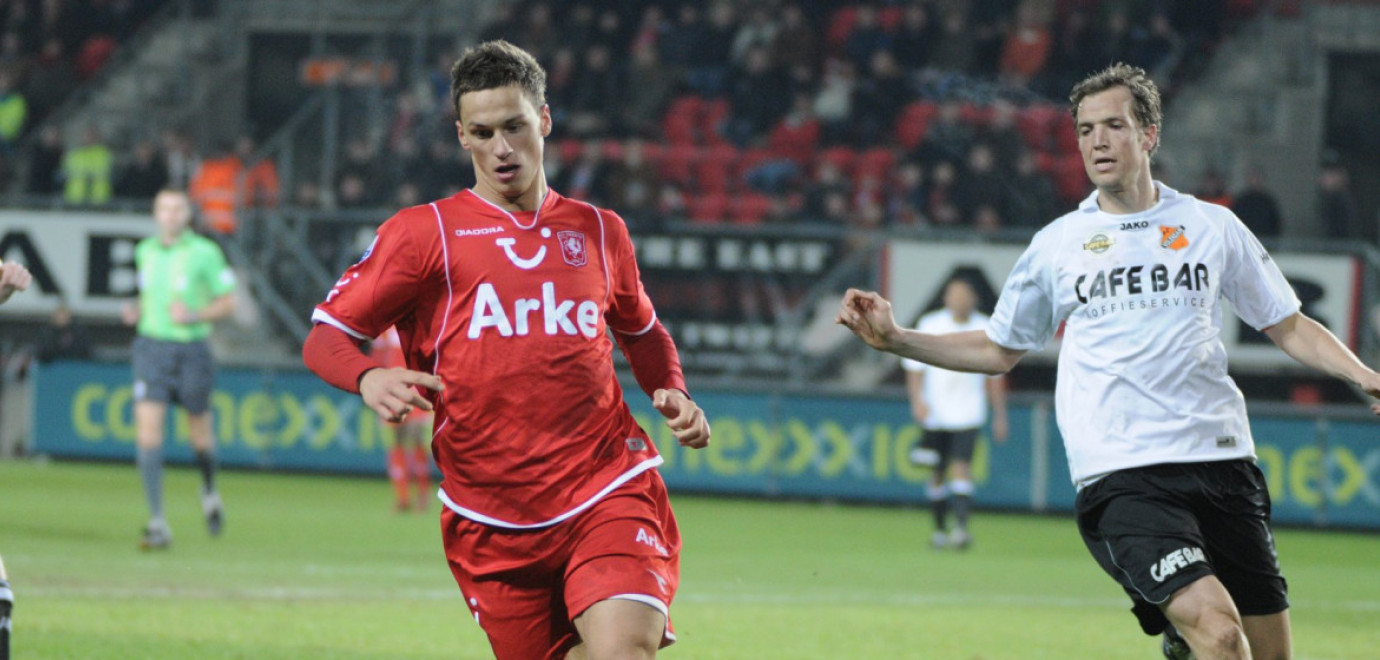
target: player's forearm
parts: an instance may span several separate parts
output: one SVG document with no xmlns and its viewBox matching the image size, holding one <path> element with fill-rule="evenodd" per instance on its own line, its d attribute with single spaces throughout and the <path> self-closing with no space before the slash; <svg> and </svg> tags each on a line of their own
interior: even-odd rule
<svg viewBox="0 0 1380 660">
<path fill-rule="evenodd" d="M 677 349 L 669 333 L 660 322 L 656 322 L 648 332 L 639 336 L 628 336 L 615 333 L 620 346 L 628 360 L 640 388 L 651 397 L 657 389 L 676 389 L 688 394 Z"/>
<path fill-rule="evenodd" d="M 1005 379 L 1001 377 L 993 377 L 988 379 L 986 383 L 991 409 L 995 419 L 1005 419 L 1007 415 L 1007 409 Z"/>
<path fill-rule="evenodd" d="M 1330 331 L 1315 320 L 1299 312 L 1264 332 L 1287 354 L 1300 363 L 1328 374 L 1357 384 L 1361 384 L 1374 373 Z"/>
<path fill-rule="evenodd" d="M 360 377 L 367 371 L 378 366 L 372 359 L 365 355 L 353 338 L 337 328 L 323 324 L 317 324 L 309 334 L 303 348 L 303 360 L 306 367 L 327 383 L 345 391 L 358 394 Z"/>
<path fill-rule="evenodd" d="M 201 309 L 195 312 L 196 319 L 203 322 L 211 322 L 220 320 L 229 317 L 234 311 L 234 298 L 232 294 L 227 294 L 217 298 Z"/>
<path fill-rule="evenodd" d="M 952 371 L 973 372 L 995 375 L 1007 373 L 1019 360 L 1025 352 L 1005 348 L 993 343 L 983 330 L 943 334 L 928 334 L 901 328 L 899 333 L 891 340 L 887 350 L 900 356 Z"/>
</svg>

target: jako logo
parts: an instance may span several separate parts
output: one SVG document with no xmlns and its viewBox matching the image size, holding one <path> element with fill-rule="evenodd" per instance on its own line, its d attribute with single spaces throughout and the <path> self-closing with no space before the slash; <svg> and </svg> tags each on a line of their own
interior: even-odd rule
<svg viewBox="0 0 1380 660">
<path fill-rule="evenodd" d="M 510 314 L 491 283 L 481 283 L 477 290 L 467 335 L 471 339 L 478 339 L 486 328 L 496 328 L 502 337 L 527 336 L 530 331 L 529 317 L 532 313 L 540 311 L 545 334 L 549 336 L 581 334 L 593 340 L 599 333 L 599 305 L 591 300 L 580 301 L 556 299 L 553 282 L 546 282 L 541 285 L 542 298 L 520 298 L 515 301 Z"/>
<path fill-rule="evenodd" d="M 1189 564 L 1199 562 L 1206 562 L 1204 551 L 1200 548 L 1186 547 L 1174 551 L 1163 557 L 1157 564 L 1150 567 L 1150 576 L 1158 582 L 1162 582 Z"/>
</svg>

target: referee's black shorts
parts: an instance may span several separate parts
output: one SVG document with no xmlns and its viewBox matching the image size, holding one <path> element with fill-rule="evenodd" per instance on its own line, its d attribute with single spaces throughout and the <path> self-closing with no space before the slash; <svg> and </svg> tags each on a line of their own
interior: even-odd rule
<svg viewBox="0 0 1380 660">
<path fill-rule="evenodd" d="M 141 336 L 134 340 L 133 355 L 134 397 L 136 401 L 152 401 L 180 405 L 190 414 L 200 414 L 209 410 L 209 402 L 214 383 L 214 364 L 207 341 L 181 342 L 164 341 Z"/>
<path fill-rule="evenodd" d="M 1263 474 L 1251 460 L 1231 460 L 1212 462 L 1156 465 L 1117 471 L 1080 490 L 1076 502 L 1078 524 L 1084 542 L 1101 567 L 1123 587 L 1134 603 L 1132 609 L 1146 634 L 1158 635 L 1168 623 L 1160 608 L 1175 591 L 1209 574 L 1218 576 L 1243 616 L 1274 614 L 1288 609 L 1286 580 L 1282 577 L 1270 525 L 1271 504 Z"/>
</svg>

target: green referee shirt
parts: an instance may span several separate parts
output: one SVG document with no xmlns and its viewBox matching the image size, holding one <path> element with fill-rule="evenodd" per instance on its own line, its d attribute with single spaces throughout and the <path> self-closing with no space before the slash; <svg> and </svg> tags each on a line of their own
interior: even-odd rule
<svg viewBox="0 0 1380 660">
<path fill-rule="evenodd" d="M 138 244 L 135 254 L 140 292 L 140 318 L 137 328 L 138 335 L 163 341 L 190 342 L 206 339 L 211 334 L 212 325 L 209 321 L 186 324 L 175 323 L 170 315 L 174 301 L 180 301 L 192 312 L 198 312 L 214 300 L 233 291 L 236 279 L 218 244 L 187 229 L 171 246 L 165 246 L 157 236 L 146 238 Z"/>
</svg>

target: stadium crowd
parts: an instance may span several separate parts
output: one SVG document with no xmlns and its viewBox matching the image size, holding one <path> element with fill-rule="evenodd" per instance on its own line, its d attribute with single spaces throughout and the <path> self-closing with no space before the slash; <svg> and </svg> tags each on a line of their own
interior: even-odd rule
<svg viewBox="0 0 1380 660">
<path fill-rule="evenodd" d="M 635 229 L 653 229 L 666 219 L 732 223 L 809 222 L 855 227 L 1034 228 L 1085 196 L 1086 182 L 1063 97 L 1071 82 L 1094 68 L 1118 60 L 1144 67 L 1172 93 L 1178 82 L 1192 76 L 1230 24 L 1259 10 L 1252 0 L 922 0 L 847 4 L 780 0 L 750 3 L 661 1 L 652 2 L 497 3 L 480 39 L 505 38 L 536 54 L 549 71 L 548 96 L 556 128 L 547 152 L 547 171 L 556 190 L 621 210 Z M 33 194 L 61 194 L 69 205 L 100 204 L 113 198 L 146 198 L 163 185 L 191 187 L 213 229 L 233 232 L 236 224 L 213 219 L 223 206 L 276 206 L 281 199 L 272 163 L 254 165 L 252 140 L 199 151 L 185 134 L 152 126 L 131 144 L 112 145 L 91 129 L 75 140 L 46 125 L 26 155 L 4 152 L 4 159 L 27 158 L 27 181 L 14 184 Z M 282 204 L 324 210 L 406 206 L 449 194 L 474 182 L 468 159 L 452 141 L 448 68 L 456 53 L 444 52 L 408 83 L 389 88 L 387 119 L 346 133 L 331 190 L 304 176 L 281 195 Z M 38 53 L 126 35 L 158 0 L 10 0 L 0 14 L 5 47 Z M 34 89 L 35 66 L 0 69 L 0 126 L 18 136 L 30 122 L 9 120 L 9 99 Z M 1246 219 L 1265 236 L 1278 234 L 1279 218 L 1267 188 L 1255 176 L 1246 190 L 1263 219 Z M 78 84 L 91 68 L 83 65 L 54 87 L 42 83 L 42 93 Z M 1212 177 L 1198 186 L 1176 182 L 1189 191 L 1211 191 Z M 90 18 L 84 10 L 97 8 L 118 18 Z"/>
</svg>

